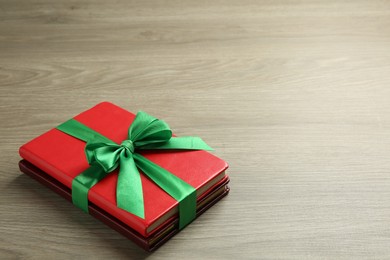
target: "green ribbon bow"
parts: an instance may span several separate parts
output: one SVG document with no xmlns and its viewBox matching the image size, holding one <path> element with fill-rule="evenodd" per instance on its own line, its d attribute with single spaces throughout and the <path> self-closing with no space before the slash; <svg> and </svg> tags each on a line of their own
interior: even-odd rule
<svg viewBox="0 0 390 260">
<path fill-rule="evenodd" d="M 200 137 L 172 137 L 172 132 L 167 124 L 163 121 L 153 117 L 144 112 L 140 111 L 136 116 L 128 131 L 128 139 L 118 144 L 79 122 L 72 119 L 56 127 L 63 132 L 86 142 L 85 152 L 90 167 L 72 180 L 72 200 L 75 205 L 88 212 L 88 191 L 105 176 L 119 167 L 119 172 L 116 191 L 117 206 L 139 217 L 144 219 L 144 206 L 142 185 L 139 169 L 167 193 L 179 202 L 179 228 L 182 229 L 194 219 L 196 214 L 196 189 L 176 176 L 136 152 L 143 150 L 166 149 L 205 150 L 212 150 Z"/>
</svg>

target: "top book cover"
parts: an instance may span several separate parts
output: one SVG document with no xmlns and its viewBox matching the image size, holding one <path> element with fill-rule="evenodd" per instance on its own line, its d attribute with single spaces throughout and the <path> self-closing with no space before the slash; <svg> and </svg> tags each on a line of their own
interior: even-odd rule
<svg viewBox="0 0 390 260">
<path fill-rule="evenodd" d="M 141 218 L 117 207 L 116 202 L 116 189 L 118 174 L 118 168 L 101 180 L 88 191 L 88 200 L 92 203 L 101 208 L 141 234 L 146 237 L 150 236 L 163 221 L 177 213 L 178 202 L 147 177 L 141 173 L 145 213 L 145 219 Z M 73 179 L 89 167 L 85 152 L 85 142 L 54 128 L 21 146 L 19 150 L 21 157 L 33 164 L 69 188 L 71 188 Z M 185 181 L 196 189 L 198 197 L 208 190 L 213 185 L 225 177 L 224 171 L 229 167 L 226 162 L 206 151 L 170 150 L 151 150 L 138 152 L 145 157 Z M 129 128 L 135 118 L 134 114 L 108 102 L 103 102 L 86 111 L 74 117 L 74 119 L 115 142 L 119 144 L 127 138 Z"/>
</svg>

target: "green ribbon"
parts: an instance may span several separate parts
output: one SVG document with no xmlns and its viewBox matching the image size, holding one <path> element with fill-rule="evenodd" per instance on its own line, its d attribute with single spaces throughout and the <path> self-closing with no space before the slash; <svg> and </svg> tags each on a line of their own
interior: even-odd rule
<svg viewBox="0 0 390 260">
<path fill-rule="evenodd" d="M 144 206 L 142 185 L 139 169 L 155 183 L 172 197 L 179 202 L 179 228 L 182 229 L 194 219 L 196 214 L 196 189 L 168 171 L 139 154 L 138 151 L 159 149 L 212 150 L 200 137 L 172 137 L 172 132 L 167 124 L 163 121 L 153 117 L 144 112 L 140 111 L 136 116 L 128 131 L 128 139 L 118 144 L 72 118 L 56 128 L 61 131 L 86 142 L 85 152 L 90 167 L 72 180 L 72 200 L 75 205 L 88 213 L 88 193 L 91 188 L 108 174 L 119 167 L 119 172 L 116 190 L 117 206 L 139 217 L 144 219 Z"/>
</svg>

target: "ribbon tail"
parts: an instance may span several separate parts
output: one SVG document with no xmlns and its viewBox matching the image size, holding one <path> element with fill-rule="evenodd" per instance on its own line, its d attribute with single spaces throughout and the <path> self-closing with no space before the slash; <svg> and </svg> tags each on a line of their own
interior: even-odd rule
<svg viewBox="0 0 390 260">
<path fill-rule="evenodd" d="M 116 194 L 117 202 L 117 206 L 122 209 L 127 211 L 141 218 L 145 218 L 144 209 L 144 205 L 142 185 L 140 174 L 136 166 L 133 158 L 131 154 L 129 155 L 122 153 L 120 156 L 120 168 L 118 177 Z"/>
<path fill-rule="evenodd" d="M 193 137 L 187 136 L 189 137 L 172 137 L 169 141 L 162 144 L 154 143 L 146 145 L 141 146 L 138 148 L 144 150 L 149 149 L 170 149 L 191 150 L 203 150 L 212 151 L 213 149 L 204 142 L 201 138 L 197 137 Z"/>
<path fill-rule="evenodd" d="M 196 204 L 197 200 L 196 193 L 196 189 L 190 185 L 168 171 L 139 154 L 135 153 L 133 156 L 137 166 L 145 174 L 151 179 L 166 192 L 172 197 L 179 202 L 179 229 L 183 228 L 196 218 Z"/>
</svg>

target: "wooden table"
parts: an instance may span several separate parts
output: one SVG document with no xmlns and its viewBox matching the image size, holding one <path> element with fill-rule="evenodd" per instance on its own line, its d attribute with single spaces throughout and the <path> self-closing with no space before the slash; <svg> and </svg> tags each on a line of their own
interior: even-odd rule
<svg viewBox="0 0 390 260">
<path fill-rule="evenodd" d="M 386 1 L 285 1 L 102 1 L 1 1 L 0 6 L 0 170 L 0 259 L 133 259 L 137 258 L 160 259 L 236 259 L 389 258 L 390 249 L 390 3 Z M 143 110 L 167 121 L 178 135 L 199 135 L 215 149 L 215 154 L 230 163 L 231 194 L 153 254 L 145 253 L 124 238 L 23 174 L 18 169 L 18 147 L 29 140 L 99 102 L 106 99 L 132 111 Z"/>
</svg>

